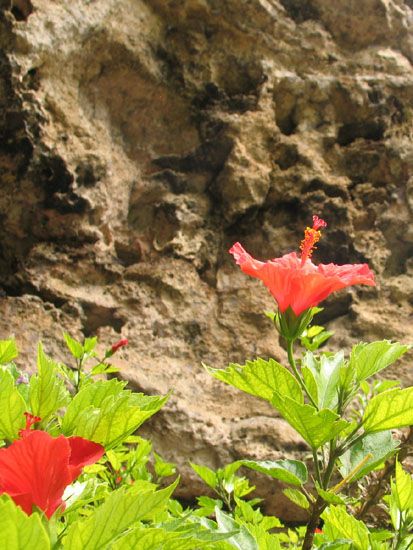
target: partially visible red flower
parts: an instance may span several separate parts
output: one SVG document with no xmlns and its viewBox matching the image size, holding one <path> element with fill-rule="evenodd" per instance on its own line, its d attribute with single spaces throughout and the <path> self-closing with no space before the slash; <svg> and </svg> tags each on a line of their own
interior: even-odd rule
<svg viewBox="0 0 413 550">
<path fill-rule="evenodd" d="M 300 247 L 302 256 L 298 257 L 295 252 L 264 262 L 255 259 L 247 253 L 239 242 L 235 243 L 229 251 L 234 257 L 243 272 L 262 281 L 269 289 L 278 304 L 280 312 L 284 312 L 290 306 L 297 317 L 304 311 L 317 305 L 332 293 L 348 286 L 358 284 L 375 285 L 374 275 L 367 264 L 347 264 L 343 265 L 327 264 L 314 265 L 310 258 L 313 250 L 321 235 L 320 229 L 328 224 L 316 216 L 313 216 L 313 227 L 305 229 L 305 236 Z"/>
<path fill-rule="evenodd" d="M 39 421 L 38 417 L 26 414 L 27 424 L 25 429 L 21 431 L 22 439 L 14 441 L 9 447 L 0 449 L 0 494 L 6 493 L 30 516 L 34 505 L 43 510 L 49 519 L 58 508 L 64 509 L 62 498 L 66 486 L 72 483 L 80 474 L 83 466 L 94 463 L 104 455 L 104 448 L 98 444 L 79 437 L 69 437 L 61 436 L 54 438 L 46 432 L 39 430 L 30 431 L 30 423 Z"/>
<path fill-rule="evenodd" d="M 316 534 L 322 534 L 323 532 L 320 528 L 316 528 L 314 532 Z"/>
<path fill-rule="evenodd" d="M 125 338 L 120 340 L 111 346 L 111 353 L 113 354 L 117 352 L 120 348 L 128 345 L 128 339 Z"/>
</svg>

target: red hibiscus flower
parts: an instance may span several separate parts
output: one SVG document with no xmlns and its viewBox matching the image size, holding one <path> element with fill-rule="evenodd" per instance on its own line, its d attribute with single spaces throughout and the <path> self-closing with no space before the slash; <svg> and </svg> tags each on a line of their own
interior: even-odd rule
<svg viewBox="0 0 413 550">
<path fill-rule="evenodd" d="M 354 284 L 375 285 L 374 275 L 367 264 L 348 264 L 344 265 L 324 264 L 315 265 L 311 260 L 311 255 L 321 235 L 320 229 L 328 224 L 316 216 L 313 216 L 313 227 L 305 229 L 305 236 L 300 246 L 301 252 L 300 258 L 294 251 L 281 257 L 264 262 L 255 259 L 247 253 L 239 242 L 235 243 L 229 251 L 234 257 L 244 273 L 261 280 L 270 291 L 277 302 L 280 312 L 284 312 L 290 307 L 296 316 L 309 309 L 316 306 L 333 292 Z"/>
<path fill-rule="evenodd" d="M 104 453 L 104 448 L 98 444 L 79 437 L 69 437 L 61 436 L 54 438 L 46 432 L 39 430 L 30 431 L 30 425 L 41 420 L 26 413 L 26 428 L 20 432 L 22 439 L 14 441 L 9 447 L 0 449 L 0 494 L 6 493 L 30 516 L 34 505 L 43 510 L 49 519 L 58 508 L 64 509 L 62 498 L 66 486 L 72 483 L 80 474 L 83 466 L 94 463 L 101 458 Z"/>
</svg>

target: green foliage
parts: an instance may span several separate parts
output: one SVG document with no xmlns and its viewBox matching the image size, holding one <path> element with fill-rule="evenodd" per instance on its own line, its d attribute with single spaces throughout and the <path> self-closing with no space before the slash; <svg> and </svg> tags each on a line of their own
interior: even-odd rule
<svg viewBox="0 0 413 550">
<path fill-rule="evenodd" d="M 370 400 L 365 410 L 363 420 L 364 432 L 369 433 L 383 431 L 413 425 L 413 386 L 402 390 L 398 388 L 383 392 L 377 395 Z"/>
<path fill-rule="evenodd" d="M 166 401 L 168 397 L 150 398 L 136 394 L 124 389 L 125 384 L 116 380 L 100 381 L 84 386 L 74 398 L 69 405 L 62 421 L 62 431 L 66 436 L 75 435 L 89 439 L 101 444 L 108 450 L 119 444 L 136 430 L 146 420 L 158 411 Z"/>
<path fill-rule="evenodd" d="M 25 425 L 24 413 L 26 409 L 26 405 L 23 398 L 15 387 L 13 376 L 6 370 L 0 369 L 0 439 L 15 440 L 18 436 L 18 431 L 24 427 Z"/>
<path fill-rule="evenodd" d="M 230 515 L 223 512 L 218 508 L 216 508 L 215 513 L 216 519 L 218 526 L 218 532 L 225 533 L 228 535 L 228 543 L 230 543 L 232 547 L 241 550 L 260 550 L 257 542 L 245 525 L 239 525 Z"/>
<path fill-rule="evenodd" d="M 227 369 L 214 369 L 206 366 L 208 372 L 214 377 L 227 383 L 245 392 L 271 402 L 274 392 L 277 391 L 283 395 L 288 396 L 292 399 L 301 403 L 303 402 L 302 392 L 298 383 L 290 371 L 271 358 L 267 361 L 262 359 L 258 359 L 254 361 L 247 361 L 245 365 L 230 364 Z"/>
<path fill-rule="evenodd" d="M 5 495 L 0 498 L 0 548 L 14 550 L 49 550 L 51 547 L 49 537 L 40 519 L 39 515 L 35 514 L 28 516 Z"/>
<path fill-rule="evenodd" d="M 190 463 L 193 469 L 209 487 L 213 489 L 217 495 L 221 498 L 229 510 L 233 510 L 236 501 L 241 498 L 249 494 L 255 488 L 250 486 L 248 481 L 245 477 L 237 476 L 236 473 L 243 464 L 243 461 L 235 461 L 222 468 L 220 468 L 214 471 L 207 467 Z M 212 503 L 207 503 L 208 507 Z"/>
<path fill-rule="evenodd" d="M 308 474 L 306 466 L 303 462 L 294 460 L 262 461 L 243 460 L 242 465 L 248 468 L 265 474 L 273 478 L 296 486 L 300 486 L 307 482 Z"/>
<path fill-rule="evenodd" d="M 346 428 L 348 423 L 332 411 L 328 409 L 324 409 L 317 411 L 313 406 L 305 404 L 303 405 L 278 392 L 275 392 L 273 397 L 272 404 L 278 409 L 281 414 L 288 422 L 303 438 L 313 449 L 317 449 L 322 445 L 336 436 Z"/>
<path fill-rule="evenodd" d="M 42 345 L 39 343 L 37 362 L 38 373 L 31 377 L 29 389 L 29 400 L 31 412 L 41 418 L 43 422 L 47 421 L 51 415 L 59 409 L 67 404 L 69 400 L 69 394 L 64 385 L 64 382 L 57 375 L 58 370 L 55 362 L 44 353 Z"/>
<path fill-rule="evenodd" d="M 395 476 L 391 481 L 391 494 L 384 498 L 389 505 L 389 512 L 395 533 L 395 543 L 392 548 L 398 549 L 408 549 L 413 543 L 413 476 L 404 470 L 398 461 L 396 461 Z"/>
<path fill-rule="evenodd" d="M 370 542 L 368 529 L 364 523 L 356 519 L 346 512 L 345 508 L 341 506 L 330 506 L 322 515 L 324 522 L 323 532 L 328 540 L 335 541 L 341 539 L 351 544 L 355 550 L 370 550 Z"/>
<path fill-rule="evenodd" d="M 385 340 L 374 342 L 368 344 L 364 343 L 360 343 L 353 347 L 350 358 L 350 365 L 354 367 L 356 374 L 356 379 L 360 382 L 379 372 L 392 364 L 399 359 L 402 355 L 408 351 L 409 346 L 403 345 Z"/>
<path fill-rule="evenodd" d="M 310 370 L 315 382 L 317 391 L 313 394 L 317 396 L 317 404 L 319 409 L 329 408 L 334 410 L 337 406 L 339 394 L 339 390 L 341 383 L 340 374 L 344 364 L 344 355 L 342 351 L 334 355 L 322 354 L 318 360 L 311 352 L 307 352 L 303 359 L 303 367 Z"/>
<path fill-rule="evenodd" d="M 304 509 L 309 509 L 310 504 L 308 500 L 302 492 L 296 489 L 291 488 L 287 488 L 283 490 L 283 494 L 296 505 Z"/>
<path fill-rule="evenodd" d="M 320 495 L 326 503 L 331 504 L 345 504 L 345 501 L 342 496 L 336 494 L 332 491 L 328 491 L 323 489 L 316 482 L 316 488 L 318 495 Z"/>
<path fill-rule="evenodd" d="M 67 346 L 74 358 L 79 359 L 84 355 L 84 348 L 82 344 L 71 337 L 68 333 L 64 333 L 64 338 Z"/>
<path fill-rule="evenodd" d="M 277 326 L 283 323 L 287 335 L 290 370 L 273 359 L 248 361 L 245 365 L 231 364 L 224 370 L 205 368 L 214 377 L 270 403 L 310 446 L 314 462 L 310 484 L 306 463 L 296 460 L 238 460 L 214 471 L 205 465 L 191 464 L 192 468 L 215 494 L 216 498 L 200 496 L 197 509 L 186 508 L 171 496 L 179 480 L 165 489 L 158 489 L 159 480 L 175 475 L 176 467 L 154 451 L 151 442 L 135 435 L 135 431 L 164 405 L 169 396 L 149 396 L 126 389 L 126 384 L 116 379 L 106 379 L 105 375 L 118 370 L 108 361 L 114 353 L 109 347 L 100 358 L 96 338 L 87 338 L 82 342 L 63 334 L 74 365 L 68 366 L 53 361 L 39 344 L 36 372 L 26 381 L 12 361 L 18 356 L 14 340 L 0 341 L 0 437 L 6 445 L 19 437 L 25 410 L 41 417 L 41 427 L 55 437 L 76 435 L 103 444 L 106 453 L 98 463 L 85 467 L 80 479 L 67 487 L 64 496 L 67 509 L 58 511 L 50 521 L 35 510 L 29 518 L 6 496 L 0 497 L 0 547 L 11 548 L 125 550 L 131 548 L 146 550 L 257 550 L 300 549 L 303 543 L 305 528 L 285 529 L 276 517 L 263 515 L 258 498 L 246 499 L 255 488 L 238 472 L 242 467 L 264 474 L 273 480 L 290 485 L 282 491 L 295 505 L 324 520 L 323 533 L 315 536 L 314 547 L 320 549 L 405 550 L 413 543 L 413 479 L 397 462 L 390 495 L 385 498 L 395 537 L 387 530 L 374 530 L 348 513 L 348 506 L 357 505 L 357 496 L 370 485 L 360 485 L 361 480 L 395 454 L 399 447 L 390 430 L 413 424 L 413 388 L 400 389 L 394 381 L 366 380 L 401 358 L 409 347 L 386 341 L 355 345 L 347 362 L 343 353 L 316 353 L 317 348 L 332 335 L 319 326 L 308 327 L 317 307 L 296 318 L 291 310 L 285 315 L 276 314 L 273 319 Z M 293 342 L 299 338 L 307 350 L 299 360 L 293 358 Z M 336 483 L 337 469 L 344 479 Z"/>
<path fill-rule="evenodd" d="M 154 467 L 155 473 L 158 478 L 168 477 L 174 475 L 176 472 L 176 468 L 174 464 L 169 462 L 165 461 L 161 456 L 154 452 Z"/>
<path fill-rule="evenodd" d="M 215 534 L 208 530 L 199 528 L 198 530 L 186 531 L 170 531 L 164 528 L 147 528 L 142 525 L 140 528 L 135 528 L 111 546 L 112 550 L 128 550 L 141 548 L 143 550 L 212 550 L 227 549 L 231 550 L 232 547 L 218 541 L 227 538 L 227 535 Z M 204 533 L 208 534 L 207 538 Z"/>
<path fill-rule="evenodd" d="M 332 331 L 326 331 L 323 326 L 313 325 L 304 331 L 300 338 L 300 344 L 304 347 L 309 351 L 314 352 L 335 333 Z"/>
<path fill-rule="evenodd" d="M 82 548 L 82 550 L 99 550 L 108 546 L 126 534 L 143 520 L 148 519 L 167 506 L 167 502 L 177 485 L 177 480 L 174 484 L 163 490 L 155 491 L 155 487 L 142 483 L 129 488 L 123 487 L 111 493 L 102 505 L 98 507 L 84 520 L 80 519 L 71 525 L 63 542 L 63 546 L 67 548 Z"/>
<path fill-rule="evenodd" d="M 18 352 L 16 344 L 12 338 L 8 340 L 0 340 L 0 365 L 4 365 L 9 363 L 18 356 Z"/>
<path fill-rule="evenodd" d="M 383 463 L 395 453 L 398 447 L 398 441 L 393 438 L 390 431 L 385 431 L 367 435 L 357 442 L 347 451 L 340 457 L 340 471 L 344 478 L 349 475 L 359 464 L 363 462 L 368 455 L 372 455 L 351 479 L 354 481 L 363 477 Z"/>
<path fill-rule="evenodd" d="M 218 481 L 216 473 L 212 470 L 206 466 L 198 465 L 190 462 L 192 468 L 210 488 L 214 489 L 218 486 Z"/>
<path fill-rule="evenodd" d="M 409 511 L 409 510 L 413 512 L 413 478 L 409 473 L 405 472 L 399 462 L 397 460 L 396 465 L 395 476 L 395 480 L 392 485 L 392 494 L 397 504 L 398 509 L 402 512 Z"/>
</svg>

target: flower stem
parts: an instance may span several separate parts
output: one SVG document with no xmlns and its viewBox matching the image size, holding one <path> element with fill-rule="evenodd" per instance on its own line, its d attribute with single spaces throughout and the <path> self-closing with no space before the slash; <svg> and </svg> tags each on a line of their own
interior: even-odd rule
<svg viewBox="0 0 413 550">
<path fill-rule="evenodd" d="M 315 468 L 316 479 L 320 486 L 322 485 L 321 475 L 320 470 L 319 463 L 318 459 L 317 452 L 314 448 L 312 451 Z"/>
<path fill-rule="evenodd" d="M 287 340 L 287 347 L 288 359 L 289 363 L 300 386 L 307 396 L 313 406 L 318 409 L 317 405 L 313 398 L 309 392 L 300 373 L 297 368 L 293 353 L 294 340 Z"/>
<path fill-rule="evenodd" d="M 320 516 L 326 505 L 321 497 L 319 496 L 313 507 L 313 510 L 309 521 L 307 527 L 303 543 L 302 550 L 311 550 L 313 543 L 315 529 L 319 526 Z"/>
</svg>

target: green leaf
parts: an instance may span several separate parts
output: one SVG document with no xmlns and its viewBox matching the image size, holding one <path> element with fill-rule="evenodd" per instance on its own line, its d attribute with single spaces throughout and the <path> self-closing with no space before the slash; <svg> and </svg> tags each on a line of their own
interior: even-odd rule
<svg viewBox="0 0 413 550">
<path fill-rule="evenodd" d="M 323 513 L 321 517 L 324 519 L 323 533 L 332 541 L 339 539 L 346 539 L 351 540 L 355 550 L 370 550 L 369 533 L 368 529 L 364 523 L 355 519 L 355 518 L 347 513 L 344 507 L 340 506 L 329 506 Z"/>
<path fill-rule="evenodd" d="M 258 545 L 259 550 L 281 550 L 281 547 L 279 539 L 279 535 L 273 534 L 266 532 L 261 525 L 249 525 L 248 528 L 251 534 L 255 539 Z"/>
<path fill-rule="evenodd" d="M 175 464 L 167 462 L 168 461 L 163 460 L 161 456 L 154 452 L 154 461 L 155 459 L 154 466 L 155 474 L 159 477 L 168 477 L 176 473 L 176 468 Z"/>
<path fill-rule="evenodd" d="M 323 490 L 317 483 L 316 485 L 316 489 L 318 494 L 322 497 L 324 501 L 330 504 L 341 504 L 345 505 L 345 502 L 342 497 L 330 491 Z"/>
<path fill-rule="evenodd" d="M 0 340 L 0 364 L 6 364 L 10 362 L 18 356 L 18 352 L 15 341 L 12 339 L 7 340 Z"/>
<path fill-rule="evenodd" d="M 384 529 L 382 529 L 378 531 L 371 531 L 370 534 L 370 540 L 373 541 L 378 541 L 378 542 L 387 540 L 395 538 L 394 537 L 394 533 Z M 387 545 L 385 548 L 387 549 Z"/>
<path fill-rule="evenodd" d="M 28 516 L 12 501 L 7 497 L 0 498 L 0 548 L 10 550 L 50 550 L 50 541 L 45 529 L 37 513 Z"/>
<path fill-rule="evenodd" d="M 196 550 L 209 545 L 209 542 L 200 541 L 196 539 L 192 539 L 182 538 L 179 533 L 174 532 L 170 532 L 164 529 L 158 528 L 139 528 L 132 531 L 111 546 L 111 550 L 129 550 L 133 549 L 156 550 Z"/>
<path fill-rule="evenodd" d="M 214 369 L 210 367 L 206 367 L 207 371 L 214 377 L 227 383 L 245 392 L 271 402 L 274 391 L 278 391 L 284 395 L 288 396 L 295 401 L 303 404 L 303 398 L 302 391 L 297 381 L 290 371 L 271 358 L 267 361 L 259 358 L 254 361 L 247 361 L 245 365 L 231 364 L 225 369 Z"/>
<path fill-rule="evenodd" d="M 108 450 L 106 453 L 107 458 L 110 464 L 115 471 L 118 471 L 121 467 L 121 455 L 113 450 Z"/>
<path fill-rule="evenodd" d="M 303 365 L 311 370 L 317 386 L 318 406 L 320 409 L 327 408 L 334 409 L 338 401 L 338 391 L 340 384 L 340 372 L 344 364 L 344 356 L 343 352 L 339 352 L 333 355 L 329 355 L 323 354 L 318 361 L 311 352 L 307 352 L 303 359 Z"/>
<path fill-rule="evenodd" d="M 335 540 L 330 542 L 324 543 L 319 546 L 317 546 L 317 550 L 352 550 L 353 547 L 351 545 L 351 540 L 341 539 L 337 539 Z M 322 535 L 315 535 L 320 537 L 324 535 Z"/>
<path fill-rule="evenodd" d="M 94 376 L 100 374 L 106 374 L 115 373 L 120 371 L 120 369 L 111 365 L 108 365 L 104 363 L 100 363 L 94 367 L 93 368 L 90 372 L 92 376 Z"/>
<path fill-rule="evenodd" d="M 303 405 L 275 391 L 273 398 L 272 404 L 288 422 L 303 438 L 313 449 L 317 449 L 323 444 L 337 436 L 349 424 L 344 420 L 340 419 L 338 415 L 329 409 L 325 409 L 318 411 L 312 406 L 307 404 Z"/>
<path fill-rule="evenodd" d="M 283 490 L 283 494 L 291 501 L 298 506 L 304 509 L 308 509 L 309 507 L 309 503 L 306 497 L 299 490 L 290 488 L 287 488 Z"/>
<path fill-rule="evenodd" d="M 305 330 L 300 339 L 301 345 L 305 347 L 308 351 L 315 351 L 326 341 L 335 333 L 332 331 L 325 331 L 323 326 L 314 325 Z"/>
<path fill-rule="evenodd" d="M 134 432 L 146 420 L 159 410 L 167 400 L 169 396 L 161 397 L 142 396 L 123 389 L 125 384 L 116 380 L 98 381 L 83 387 L 70 403 L 62 422 L 62 430 L 65 435 L 77 435 L 101 444 L 108 450 L 119 444 Z"/>
<path fill-rule="evenodd" d="M 224 541 L 230 536 L 225 533 L 219 533 L 216 529 L 215 525 L 206 527 L 197 523 L 184 522 L 181 520 L 176 520 L 165 523 L 160 527 L 154 528 L 150 526 L 145 528 L 142 524 L 138 526 L 112 545 L 110 550 L 129 550 L 133 549 L 152 550 L 198 550 L 204 548 L 208 550 L 232 550 L 233 546 L 227 545 Z"/>
<path fill-rule="evenodd" d="M 219 473 L 219 477 L 222 477 L 222 479 L 227 480 L 233 479 L 234 474 L 237 472 L 242 465 L 242 461 L 234 461 L 234 462 L 227 464 L 224 468 L 216 470 L 218 475 Z"/>
<path fill-rule="evenodd" d="M 393 363 L 409 350 L 409 346 L 403 345 L 399 343 L 393 343 L 387 340 L 368 343 L 360 343 L 353 347 L 350 358 L 350 365 L 355 367 L 357 379 L 360 382 L 379 372 Z"/>
<path fill-rule="evenodd" d="M 69 399 L 69 394 L 64 385 L 64 383 L 56 374 L 58 370 L 56 363 L 51 359 L 45 355 L 41 343 L 39 343 L 37 360 L 38 374 L 31 377 L 29 388 L 29 401 L 32 413 L 38 416 L 44 421 L 60 408 L 65 406 Z"/>
<path fill-rule="evenodd" d="M 339 469 L 343 478 L 349 475 L 365 458 L 369 454 L 373 455 L 363 466 L 352 478 L 354 481 L 363 477 L 373 470 L 389 458 L 396 452 L 399 442 L 392 437 L 391 431 L 385 431 L 367 435 L 361 440 L 354 445 L 340 457 L 341 465 Z"/>
<path fill-rule="evenodd" d="M 242 465 L 248 468 L 268 475 L 274 479 L 297 486 L 301 486 L 302 484 L 306 483 L 308 476 L 306 465 L 302 461 L 292 460 L 262 461 L 243 460 Z"/>
<path fill-rule="evenodd" d="M 102 550 L 128 532 L 130 528 L 138 522 L 149 517 L 160 510 L 166 508 L 168 500 L 177 485 L 177 481 L 165 489 L 155 492 L 153 488 L 138 482 L 132 487 L 123 487 L 109 494 L 104 503 L 93 511 L 85 520 L 78 520 L 69 527 L 68 532 L 63 544 L 65 548 L 88 550 Z"/>
<path fill-rule="evenodd" d="M 215 514 L 219 532 L 226 533 L 235 533 L 228 538 L 228 542 L 234 547 L 240 550 L 259 550 L 258 545 L 254 538 L 245 526 L 237 524 L 230 515 L 224 513 L 217 507 L 215 510 Z"/>
<path fill-rule="evenodd" d="M 392 484 L 392 492 L 396 499 L 397 505 L 400 511 L 413 510 L 413 479 L 412 475 L 404 471 L 400 463 L 396 460 L 396 468 L 395 483 Z"/>
<path fill-rule="evenodd" d="M 199 465 L 193 463 L 189 463 L 191 467 L 206 484 L 214 490 L 217 486 L 217 477 L 215 472 L 209 468 L 205 466 Z"/>
<path fill-rule="evenodd" d="M 413 386 L 402 390 L 398 388 L 380 393 L 370 400 L 365 410 L 363 420 L 364 432 L 369 433 L 393 429 L 413 425 Z"/>
<path fill-rule="evenodd" d="M 77 359 L 80 359 L 84 354 L 84 348 L 81 343 L 71 337 L 68 333 L 64 333 L 63 335 L 67 346 L 72 355 Z"/>
<path fill-rule="evenodd" d="M 20 429 L 24 428 L 25 424 L 24 412 L 26 411 L 27 407 L 22 396 L 20 394 L 14 384 L 13 376 L 7 371 L 0 369 L 0 439 L 14 440 L 18 437 L 18 433 Z"/>
<path fill-rule="evenodd" d="M 318 403 L 318 389 L 316 380 L 314 375 L 311 369 L 304 365 L 302 365 L 301 369 L 301 373 L 303 377 L 306 387 L 308 391 L 315 403 Z"/>
<path fill-rule="evenodd" d="M 92 353 L 96 346 L 97 342 L 97 337 L 95 336 L 96 337 L 86 338 L 83 345 L 84 352 L 89 355 Z"/>
</svg>

